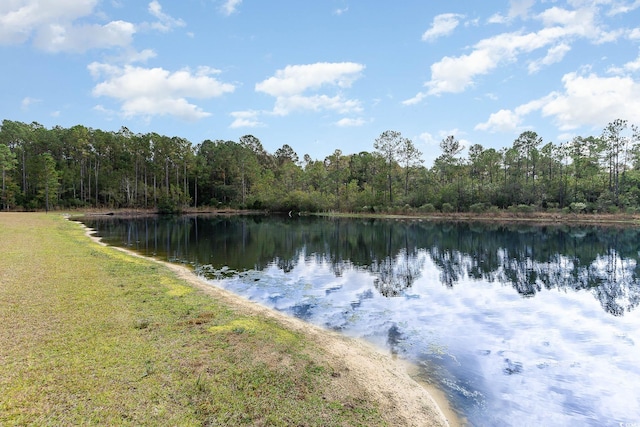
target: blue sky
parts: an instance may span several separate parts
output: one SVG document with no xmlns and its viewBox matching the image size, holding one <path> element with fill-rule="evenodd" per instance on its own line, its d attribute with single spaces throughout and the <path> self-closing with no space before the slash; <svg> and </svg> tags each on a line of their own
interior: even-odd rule
<svg viewBox="0 0 640 427">
<path fill-rule="evenodd" d="M 374 140 L 385 130 L 399 131 L 421 150 L 427 167 L 440 152 L 438 143 L 448 135 L 455 135 L 466 147 L 477 143 L 488 149 L 508 146 L 524 130 L 534 130 L 547 142 L 562 143 L 576 136 L 599 135 L 608 122 L 621 118 L 640 125 L 640 0 L 399 1 L 359 0 L 151 0 L 2 0 L 0 7 L 0 49 L 3 59 L 0 83 L 0 118 L 67 127 L 80 124 L 105 130 L 118 130 L 122 125 L 137 133 L 155 132 L 186 138 L 196 145 L 206 139 L 235 140 L 248 133 L 257 136 L 270 153 L 287 143 L 299 154 L 321 159 L 339 149 L 345 154 L 373 150 Z"/>
</svg>

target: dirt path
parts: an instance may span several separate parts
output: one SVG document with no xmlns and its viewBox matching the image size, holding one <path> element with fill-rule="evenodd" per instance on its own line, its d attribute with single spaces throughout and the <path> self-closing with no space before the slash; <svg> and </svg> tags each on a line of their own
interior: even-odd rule
<svg viewBox="0 0 640 427">
<path fill-rule="evenodd" d="M 382 412 L 391 426 L 458 426 L 463 424 L 450 407 L 444 393 L 429 384 L 419 383 L 409 375 L 410 366 L 381 352 L 376 348 L 362 340 L 353 339 L 288 316 L 241 297 L 223 289 L 210 285 L 186 267 L 145 257 L 127 249 L 114 247 L 133 256 L 149 259 L 166 266 L 191 285 L 243 314 L 263 316 L 275 320 L 288 329 L 305 335 L 325 352 L 326 361 L 340 373 L 335 382 L 335 386 L 345 391 L 361 389 L 363 384 L 372 399 L 379 403 Z M 87 229 L 87 235 L 95 242 L 105 245 L 99 238 L 92 234 L 92 230 Z"/>
</svg>

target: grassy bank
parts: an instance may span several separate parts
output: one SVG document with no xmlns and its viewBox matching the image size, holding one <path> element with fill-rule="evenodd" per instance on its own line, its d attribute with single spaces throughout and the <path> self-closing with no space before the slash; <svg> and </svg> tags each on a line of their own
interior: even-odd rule
<svg viewBox="0 0 640 427">
<path fill-rule="evenodd" d="M 344 390 L 333 383 L 340 375 L 322 355 L 322 350 L 299 333 L 293 332 L 266 318 L 243 315 L 191 286 L 165 266 L 90 242 L 78 224 L 64 220 L 59 214 L 25 213 L 0 213 L 0 425 L 185 425 L 266 426 L 387 425 L 379 406 L 369 396 L 364 386 Z"/>
</svg>

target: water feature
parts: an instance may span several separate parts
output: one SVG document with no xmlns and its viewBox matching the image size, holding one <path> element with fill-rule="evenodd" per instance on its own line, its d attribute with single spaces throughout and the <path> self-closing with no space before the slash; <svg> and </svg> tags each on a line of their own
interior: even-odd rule
<svg viewBox="0 0 640 427">
<path fill-rule="evenodd" d="M 110 244 L 125 246 L 149 256 L 189 264 L 212 283 L 263 304 L 321 326 L 366 339 L 421 366 L 427 376 L 440 385 L 457 409 L 474 426 L 514 425 L 595 426 L 640 425 L 640 229 L 635 227 L 549 226 L 356 219 L 336 219 L 268 217 L 186 217 L 90 218 L 83 220 Z"/>
</svg>

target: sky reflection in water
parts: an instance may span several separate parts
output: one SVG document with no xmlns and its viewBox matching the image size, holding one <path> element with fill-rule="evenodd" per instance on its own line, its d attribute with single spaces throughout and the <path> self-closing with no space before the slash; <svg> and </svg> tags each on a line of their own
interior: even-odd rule
<svg viewBox="0 0 640 427">
<path fill-rule="evenodd" d="M 473 425 L 585 425 L 601 426 L 640 422 L 640 311 L 636 309 L 640 295 L 640 280 L 637 273 L 638 231 L 604 232 L 598 229 L 483 229 L 481 225 L 423 224 L 369 224 L 322 221 L 297 223 L 293 228 L 250 220 L 242 225 L 234 222 L 210 230 L 202 222 L 197 233 L 191 221 L 187 231 L 175 231 L 176 224 L 167 226 L 178 238 L 159 237 L 144 224 L 145 240 L 137 227 L 133 241 L 130 224 L 122 228 L 90 223 L 106 236 L 109 229 L 143 253 L 161 253 L 196 264 L 199 271 L 209 277 L 213 284 L 307 321 L 365 339 L 424 366 Z M 242 242 L 243 261 L 229 260 L 229 242 Z M 206 257 L 201 248 L 203 238 L 214 253 L 220 253 L 221 246 L 227 246 L 223 264 L 217 256 Z M 272 246 L 261 246 L 269 234 L 262 234 L 266 225 L 273 227 Z M 368 242 L 362 248 L 346 250 L 347 242 Z M 381 244 L 370 242 L 372 238 L 388 239 Z M 456 245 L 462 238 L 471 240 Z M 156 242 L 150 246 L 150 234 Z M 601 237 L 612 233 L 613 239 Z"/>
</svg>

